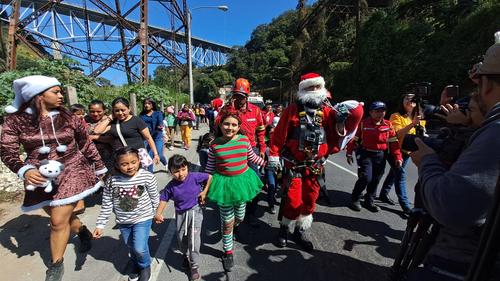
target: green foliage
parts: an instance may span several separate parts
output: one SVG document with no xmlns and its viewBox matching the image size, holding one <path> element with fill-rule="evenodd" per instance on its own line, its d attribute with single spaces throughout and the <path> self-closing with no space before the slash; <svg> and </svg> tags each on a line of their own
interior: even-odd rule
<svg viewBox="0 0 500 281">
<path fill-rule="evenodd" d="M 231 54 L 226 68 L 234 77 L 241 76 L 248 78 L 254 88 L 272 89 L 276 83 L 272 82 L 273 78 L 282 79 L 284 92 L 295 88 L 297 81 L 290 85 L 290 72 L 286 70 L 277 70 L 275 66 L 283 66 L 293 69 L 294 79 L 304 72 L 314 71 L 323 75 L 336 100 L 354 98 L 368 102 L 377 99 L 383 100 L 394 106 L 408 83 L 425 81 L 432 82 L 432 101 L 437 101 L 439 94 L 444 86 L 451 83 L 460 85 L 462 94 L 467 94 L 472 88 L 468 79 L 467 72 L 473 64 L 481 60 L 483 54 L 493 42 L 493 35 L 500 27 L 500 2 L 493 0 L 482 1 L 426 0 L 406 0 L 394 1 L 394 7 L 378 10 L 369 14 L 365 9 L 359 34 L 358 49 L 356 47 L 356 23 L 354 15 L 348 16 L 333 13 L 334 6 L 338 1 L 322 0 L 304 10 L 309 14 L 319 2 L 325 3 L 325 9 L 316 14 L 303 31 L 297 31 L 299 11 L 286 12 L 268 24 L 257 27 L 245 46 L 237 48 Z M 300 58 L 298 63 L 293 60 Z"/>
</svg>

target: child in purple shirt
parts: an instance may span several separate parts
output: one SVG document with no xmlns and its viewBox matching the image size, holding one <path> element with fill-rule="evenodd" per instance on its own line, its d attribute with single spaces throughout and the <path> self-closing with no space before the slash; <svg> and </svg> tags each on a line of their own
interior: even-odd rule
<svg viewBox="0 0 500 281">
<path fill-rule="evenodd" d="M 212 180 L 212 176 L 206 173 L 189 172 L 188 167 L 189 163 L 185 157 L 181 155 L 175 154 L 168 161 L 168 168 L 173 178 L 160 193 L 160 203 L 155 214 L 154 219 L 155 223 L 161 223 L 164 221 L 163 212 L 169 200 L 173 200 L 176 212 L 177 235 L 178 239 L 179 247 L 184 256 L 183 268 L 190 267 L 191 273 L 191 280 L 199 280 L 201 277 L 199 273 L 199 265 L 201 238 L 201 229 L 203 218 L 203 212 L 200 206 L 205 204 L 205 199 L 209 189 Z"/>
</svg>

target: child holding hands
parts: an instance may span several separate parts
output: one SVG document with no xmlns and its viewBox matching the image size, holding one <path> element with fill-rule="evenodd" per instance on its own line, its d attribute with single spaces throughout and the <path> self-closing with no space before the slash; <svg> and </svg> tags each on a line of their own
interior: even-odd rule
<svg viewBox="0 0 500 281">
<path fill-rule="evenodd" d="M 189 163 L 184 156 L 176 154 L 171 157 L 168 161 L 168 168 L 173 178 L 160 193 L 160 203 L 153 220 L 157 223 L 161 223 L 164 221 L 163 212 L 169 200 L 173 200 L 176 212 L 177 235 L 178 239 L 179 247 L 184 257 L 183 267 L 186 268 L 190 267 L 191 275 L 191 280 L 200 280 L 199 267 L 201 236 L 201 229 L 203 218 L 203 211 L 201 207 L 205 204 L 205 199 L 210 187 L 212 176 L 205 173 L 189 172 Z"/>
</svg>

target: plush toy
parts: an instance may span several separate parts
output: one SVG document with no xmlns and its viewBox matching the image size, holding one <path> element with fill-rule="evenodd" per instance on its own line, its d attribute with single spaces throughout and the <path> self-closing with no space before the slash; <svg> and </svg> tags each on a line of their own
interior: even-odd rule
<svg viewBox="0 0 500 281">
<path fill-rule="evenodd" d="M 65 166 L 61 163 L 57 161 L 53 160 L 43 160 L 40 164 L 39 171 L 41 175 L 47 178 L 47 182 L 43 184 L 38 186 L 31 185 L 31 184 L 26 186 L 26 189 L 31 191 L 35 189 L 37 187 L 45 187 L 44 190 L 46 193 L 50 193 L 53 189 L 52 184 L 52 180 L 59 176 L 63 170 Z"/>
</svg>

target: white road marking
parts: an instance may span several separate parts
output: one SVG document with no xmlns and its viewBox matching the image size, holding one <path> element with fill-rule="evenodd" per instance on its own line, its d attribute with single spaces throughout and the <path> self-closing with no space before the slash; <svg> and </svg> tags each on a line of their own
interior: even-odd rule
<svg viewBox="0 0 500 281">
<path fill-rule="evenodd" d="M 340 165 L 335 163 L 330 160 L 327 160 L 327 162 L 344 171 L 352 175 L 357 178 L 358 177 L 357 174 L 346 168 Z"/>
</svg>

